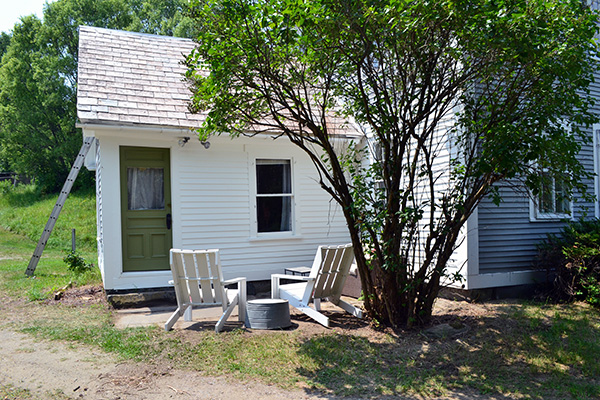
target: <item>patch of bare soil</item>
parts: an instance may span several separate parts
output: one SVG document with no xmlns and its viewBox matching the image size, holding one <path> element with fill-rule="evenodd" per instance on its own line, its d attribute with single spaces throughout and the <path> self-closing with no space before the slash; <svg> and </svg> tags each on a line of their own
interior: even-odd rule
<svg viewBox="0 0 600 400">
<path fill-rule="evenodd" d="M 374 328 L 369 321 L 359 319 L 328 303 L 323 303 L 323 313 L 330 318 L 330 329 L 322 326 L 304 314 L 293 308 L 290 309 L 292 327 L 288 330 L 297 330 L 303 338 L 334 332 L 364 337 L 373 342 L 387 341 L 390 335 L 397 338 L 403 338 L 420 334 L 421 330 L 413 330 L 396 332 L 389 328 L 381 329 Z M 466 301 L 458 301 L 439 298 L 436 302 L 430 327 L 445 324 L 458 327 L 469 327 L 477 325 L 480 318 L 494 316 L 499 312 L 494 304 L 471 303 Z M 251 331 L 255 334 L 268 334 L 270 331 Z M 353 301 L 347 297 L 346 301 Z"/>
<path fill-rule="evenodd" d="M 356 318 L 330 303 L 322 303 L 323 313 L 330 318 L 330 327 L 326 328 L 294 308 L 290 308 L 292 325 L 287 331 L 299 331 L 300 335 L 307 338 L 335 331 L 369 338 L 374 341 L 378 341 L 389 335 L 395 336 L 404 335 L 410 332 L 395 332 L 390 329 L 374 329 L 368 320 Z M 497 308 L 493 302 L 485 303 L 475 303 L 466 301 L 438 298 L 435 305 L 431 325 L 433 326 L 441 324 L 476 324 L 478 319 L 484 317 L 492 317 L 497 314 Z M 70 306 L 82 306 L 92 304 L 103 304 L 109 307 L 104 290 L 101 286 L 89 285 L 75 288 L 67 287 L 58 290 L 54 297 L 45 301 L 46 305 L 59 304 Z M 199 323 L 188 331 L 192 332 L 208 327 L 215 322 Z M 270 331 L 262 330 L 253 330 L 252 335 L 270 334 Z M 361 302 L 351 298 L 344 298 L 349 302 L 360 306 Z M 230 329 L 236 328 L 240 325 L 233 323 L 229 325 Z"/>
<path fill-rule="evenodd" d="M 73 306 L 79 306 L 93 304 L 103 304 L 108 306 L 108 304 L 104 290 L 101 286 L 92 285 L 83 286 L 74 288 L 67 286 L 56 291 L 54 293 L 53 297 L 45 301 L 46 304 L 56 304 L 60 303 L 64 305 Z"/>
</svg>

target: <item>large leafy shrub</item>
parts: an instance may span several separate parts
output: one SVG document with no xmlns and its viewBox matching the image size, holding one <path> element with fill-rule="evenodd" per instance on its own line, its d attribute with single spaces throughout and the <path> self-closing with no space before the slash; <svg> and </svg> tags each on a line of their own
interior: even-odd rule
<svg viewBox="0 0 600 400">
<path fill-rule="evenodd" d="M 538 264 L 553 274 L 554 278 L 553 282 L 552 297 L 558 300 L 582 300 L 600 308 L 600 219 L 582 220 L 570 223 L 562 229 L 559 234 L 549 234 L 547 238 L 538 248 Z"/>
</svg>

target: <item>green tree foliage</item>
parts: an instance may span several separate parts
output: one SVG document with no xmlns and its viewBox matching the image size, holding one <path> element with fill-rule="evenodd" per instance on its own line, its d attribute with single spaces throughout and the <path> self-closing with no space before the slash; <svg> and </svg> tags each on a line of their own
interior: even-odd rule
<svg viewBox="0 0 600 400">
<path fill-rule="evenodd" d="M 64 83 L 55 66 L 56 58 L 47 57 L 44 50 L 45 44 L 41 40 L 42 22 L 33 15 L 22 19 L 21 23 L 15 26 L 11 42 L 4 56 L 0 74 L 0 113 L 2 156 L 15 171 L 36 177 L 41 186 L 54 189 L 64 179 L 77 150 L 78 140 L 69 140 L 71 135 L 76 135 L 74 116 L 74 89 Z"/>
<path fill-rule="evenodd" d="M 188 36 L 192 33 L 190 19 L 185 16 L 186 0 L 57 0 L 45 6 L 43 22 L 34 16 L 24 17 L 15 25 L 11 36 L 3 34 L 0 43 L 0 50 L 6 49 L 0 67 L 0 160 L 11 169 L 32 178 L 46 191 L 55 191 L 61 187 L 81 145 L 81 131 L 76 128 L 76 99 L 78 36 L 78 26 L 83 25 L 137 31 L 146 33 Z M 84 170 L 76 183 L 85 186 L 92 184 L 92 175 Z"/>
<path fill-rule="evenodd" d="M 5 32 L 1 32 L 0 35 L 0 61 L 7 49 L 11 39 L 11 35 Z M 6 171 L 10 170 L 10 168 L 8 162 L 1 157 L 0 158 L 0 171 Z M 1 149 L 1 144 L 0 147 Z"/>
<path fill-rule="evenodd" d="M 152 33 L 161 35 L 183 37 L 192 37 L 194 30 L 193 20 L 187 16 L 187 0 L 128 0 L 131 5 L 132 12 L 136 17 L 127 30 L 142 32 Z"/>
<path fill-rule="evenodd" d="M 520 182 L 536 194 L 540 190 L 540 168 L 558 176 L 570 188 L 582 189 L 581 178 L 588 175 L 576 158 L 582 142 L 590 141 L 579 128 L 594 121 L 588 88 L 594 69 L 596 17 L 580 0 L 411 0 L 348 1 L 344 0 L 287 0 L 260 3 L 251 0 L 192 1 L 198 32 L 199 49 L 188 57 L 189 77 L 195 86 L 194 107 L 210 112 L 199 134 L 203 136 L 225 132 L 235 135 L 262 132 L 284 135 L 308 154 L 320 173 L 321 185 L 342 207 L 353 243 L 368 313 L 381 323 L 397 327 L 428 322 L 443 279 L 452 279 L 446 267 L 461 237 L 461 230 L 483 196 L 492 195 L 499 202 L 496 183 L 508 180 Z M 339 152 L 339 143 L 332 140 L 331 115 L 354 119 L 365 131 L 364 141 Z M 361 158 L 367 156 L 373 160 L 367 168 Z"/>
<path fill-rule="evenodd" d="M 6 51 L 7 48 L 10 42 L 11 37 L 12 36 L 5 32 L 1 32 L 0 35 L 0 59 Z"/>
</svg>

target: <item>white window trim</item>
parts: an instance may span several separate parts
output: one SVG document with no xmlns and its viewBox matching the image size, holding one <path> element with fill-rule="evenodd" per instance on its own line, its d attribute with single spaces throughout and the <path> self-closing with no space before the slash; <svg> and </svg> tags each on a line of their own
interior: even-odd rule
<svg viewBox="0 0 600 400">
<path fill-rule="evenodd" d="M 249 186 L 251 214 L 250 223 L 250 240 L 266 240 L 289 239 L 300 238 L 300 233 L 298 221 L 297 203 L 297 187 L 295 173 L 295 161 L 293 157 L 279 156 L 275 156 L 272 154 L 261 154 L 253 152 L 248 152 L 249 158 Z M 267 159 L 289 161 L 290 165 L 291 188 L 292 192 L 291 196 L 292 230 L 283 232 L 258 232 L 257 199 L 258 194 L 257 189 L 256 164 L 256 159 Z"/>
<path fill-rule="evenodd" d="M 539 206 L 537 202 L 539 196 L 535 196 L 530 192 L 529 206 L 529 210 L 530 222 L 558 221 L 567 219 L 570 220 L 574 220 L 574 203 L 572 198 L 569 202 L 569 207 L 570 213 L 543 213 L 539 211 Z M 568 125 L 566 121 L 562 121 L 562 125 L 566 127 L 569 131 L 572 129 L 570 123 Z"/>
<path fill-rule="evenodd" d="M 534 222 L 553 221 L 558 221 L 567 219 L 570 220 L 574 220 L 574 203 L 572 199 L 568 202 L 569 206 L 570 213 L 543 213 L 539 211 L 539 206 L 536 202 L 539 200 L 539 196 L 534 196 L 530 192 L 530 201 L 529 199 L 530 207 L 530 221 Z"/>
<path fill-rule="evenodd" d="M 593 140 L 593 150 L 594 172 L 595 176 L 594 177 L 595 203 L 595 217 L 600 219 L 600 124 L 593 124 L 592 128 L 593 130 L 592 134 Z"/>
<path fill-rule="evenodd" d="M 570 220 L 574 220 L 573 212 L 569 213 L 543 213 L 539 212 L 538 206 L 534 201 L 530 199 L 530 221 L 534 222 L 553 221 Z M 573 206 L 573 202 L 569 202 L 572 211 Z"/>
</svg>

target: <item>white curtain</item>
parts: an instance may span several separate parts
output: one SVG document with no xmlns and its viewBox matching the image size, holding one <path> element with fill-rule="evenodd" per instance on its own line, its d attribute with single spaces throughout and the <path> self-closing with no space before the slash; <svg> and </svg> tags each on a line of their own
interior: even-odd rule
<svg viewBox="0 0 600 400">
<path fill-rule="evenodd" d="M 128 183 L 128 210 L 159 210 L 164 209 L 164 172 L 163 168 L 139 168 L 129 167 L 128 172 L 127 185 Z"/>
</svg>

